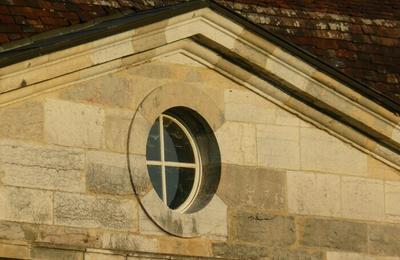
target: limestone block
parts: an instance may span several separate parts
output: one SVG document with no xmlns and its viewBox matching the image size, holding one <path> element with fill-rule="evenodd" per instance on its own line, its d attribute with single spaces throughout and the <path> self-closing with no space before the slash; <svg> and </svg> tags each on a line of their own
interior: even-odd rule
<svg viewBox="0 0 400 260">
<path fill-rule="evenodd" d="M 390 181 L 400 181 L 400 171 L 397 170 L 370 156 L 368 156 L 368 177 L 373 178 Z"/>
<path fill-rule="evenodd" d="M 43 126 L 44 118 L 43 105 L 38 102 L 27 102 L 25 103 L 7 107 L 0 109 L 0 120 L 1 124 L 0 131 L 0 137 L 4 137 L 21 139 L 38 140 L 43 140 Z"/>
<path fill-rule="evenodd" d="M 130 199 L 123 199 L 110 197 L 96 196 L 77 194 L 56 192 L 58 193 L 55 193 L 54 204 L 55 223 L 59 225 L 73 226 L 91 228 L 98 228 L 100 227 L 127 230 L 136 230 L 138 221 L 137 216 L 137 204 L 134 198 Z"/>
<path fill-rule="evenodd" d="M 241 244 L 215 243 L 213 245 L 213 250 L 214 256 L 221 257 L 225 257 L 222 259 L 249 259 L 260 260 L 258 259 L 279 260 L 325 260 L 323 253 L 314 250 L 312 251 L 308 250 L 283 248 L 273 248 L 254 245 Z"/>
<path fill-rule="evenodd" d="M 213 243 L 212 245 L 213 255 L 217 257 L 225 258 L 230 259 L 237 259 L 235 258 L 244 259 L 260 259 L 260 257 L 266 257 L 269 253 L 267 248 L 258 246 L 242 244 L 232 244 L 217 242 L 219 243 Z"/>
<path fill-rule="evenodd" d="M 269 72 L 273 75 L 279 75 L 279 77 L 283 78 L 291 84 L 295 86 L 299 89 L 305 91 L 307 86 L 309 82 L 308 78 L 304 77 L 304 75 L 293 69 L 285 64 L 285 65 L 280 61 L 276 59 L 268 59 L 265 68 Z M 283 53 L 282 51 L 279 52 Z"/>
<path fill-rule="evenodd" d="M 148 78 L 165 79 L 176 77 L 173 70 L 171 70 L 170 65 L 171 64 L 164 64 L 155 62 L 151 62 L 151 63 L 140 64 L 139 66 L 131 67 L 127 70 L 128 73 L 133 75 Z"/>
<path fill-rule="evenodd" d="M 124 195 L 133 194 L 132 186 L 130 181 L 129 172 L 127 168 L 122 168 L 118 167 L 99 164 L 90 164 L 87 174 L 87 187 L 90 192 L 111 194 Z"/>
<path fill-rule="evenodd" d="M 274 104 L 268 100 L 248 90 L 227 89 L 225 92 L 225 116 L 226 120 L 253 123 L 259 123 L 280 125 L 299 126 L 299 118 Z"/>
<path fill-rule="evenodd" d="M 53 200 L 52 192 L 38 190 L 0 186 L 0 202 L 1 208 L 0 215 L 0 219 L 4 220 L 28 222 L 36 223 L 51 224 L 53 219 L 52 212 L 52 198 Z"/>
<path fill-rule="evenodd" d="M 125 260 L 126 258 L 125 256 L 119 255 L 106 254 L 100 253 L 85 253 L 85 255 L 84 259 L 87 260 Z"/>
<path fill-rule="evenodd" d="M 117 232 L 105 231 L 99 238 L 101 248 L 104 248 L 116 250 L 134 251 L 145 252 L 159 252 L 161 247 L 166 244 L 161 244 L 156 238 L 152 237 L 139 235 L 128 232 Z"/>
<path fill-rule="evenodd" d="M 83 260 L 84 258 L 83 253 L 82 251 L 78 251 L 65 249 L 49 248 L 41 247 L 33 247 L 32 250 L 32 259 L 35 260 L 55 260 L 53 259 L 62 260 Z"/>
<path fill-rule="evenodd" d="M 142 208 L 139 208 L 139 230 L 140 234 L 151 235 L 156 235 L 160 236 L 164 235 L 164 236 L 169 234 L 167 233 L 157 226 L 149 217 L 144 211 Z"/>
<path fill-rule="evenodd" d="M 25 238 L 25 233 L 20 223 L 13 222 L 9 221 L 0 221 L 0 239 L 11 240 L 24 240 Z"/>
<path fill-rule="evenodd" d="M 258 163 L 259 166 L 288 169 L 300 169 L 300 159 L 299 136 L 299 127 L 267 125 L 257 125 L 257 141 Z"/>
<path fill-rule="evenodd" d="M 47 168 L 59 170 L 82 170 L 84 167 L 85 159 L 83 150 L 75 148 L 67 148 L 50 145 L 38 145 L 19 141 L 0 139 L 0 162 L 5 163 L 24 166 L 29 166 Z"/>
<path fill-rule="evenodd" d="M 86 153 L 88 164 L 98 164 L 112 166 L 122 168 L 126 168 L 126 170 L 128 166 L 127 161 L 127 154 L 123 154 L 108 152 L 91 150 Z"/>
<path fill-rule="evenodd" d="M 201 63 L 188 56 L 184 53 L 171 53 L 173 54 L 168 54 L 159 58 L 158 57 L 158 61 L 166 63 L 177 64 L 183 65 L 187 65 L 193 67 L 206 68 L 204 67 L 206 66 Z"/>
<path fill-rule="evenodd" d="M 372 225 L 372 223 L 369 227 L 369 252 L 373 254 L 393 256 L 400 256 L 400 241 L 399 237 L 400 233 L 400 225 L 384 225 L 378 224 Z"/>
<path fill-rule="evenodd" d="M 162 78 L 152 77 L 149 78 L 134 74 L 130 69 L 123 71 L 124 75 L 125 78 L 129 80 L 130 84 L 134 89 L 134 94 L 131 100 L 132 102 L 130 109 L 135 110 L 137 109 L 140 103 L 144 100 L 146 96 L 156 88 L 173 81 L 173 80 L 166 78 L 167 79 Z"/>
<path fill-rule="evenodd" d="M 225 97 L 225 117 L 227 121 L 234 121 L 254 123 L 267 123 L 271 124 L 275 123 L 275 112 L 276 106 L 258 95 L 248 90 L 248 91 L 232 89 L 225 90 L 224 99 Z"/>
<path fill-rule="evenodd" d="M 131 121 L 135 111 L 127 110 L 120 110 L 114 109 L 106 111 L 105 130 L 105 142 L 107 150 L 123 153 L 127 153 L 127 146 L 130 127 Z M 133 130 L 136 131 L 137 129 Z"/>
<path fill-rule="evenodd" d="M 31 259 L 30 248 L 26 245 L 10 244 L 6 244 L 0 243 L 0 258 L 3 259 Z"/>
<path fill-rule="evenodd" d="M 269 258 L 266 259 L 285 259 L 312 260 L 325 260 L 325 257 L 323 252 L 316 250 L 296 249 L 278 248 L 274 248 L 269 255 Z"/>
<path fill-rule="evenodd" d="M 344 221 L 320 219 L 306 219 L 303 225 L 303 233 L 299 241 L 301 245 L 312 247 L 324 247 L 334 249 L 361 252 L 366 251 L 367 247 L 367 224 Z"/>
<path fill-rule="evenodd" d="M 342 177 L 342 213 L 343 217 L 351 218 L 355 219 L 372 220 L 384 220 L 384 188 L 383 181 L 377 180 L 367 179 L 355 177 Z"/>
<path fill-rule="evenodd" d="M 250 212 L 240 211 L 233 216 L 232 239 L 236 239 L 243 242 L 260 243 L 271 246 L 290 246 L 296 241 L 296 229 L 293 217 L 279 216 L 256 212 Z"/>
<path fill-rule="evenodd" d="M 118 42 L 115 44 L 110 44 L 103 48 L 97 49 L 90 56 L 91 61 L 92 59 L 93 64 L 97 64 L 110 61 L 125 56 L 130 55 L 134 52 L 132 44 L 130 40 L 124 40 L 126 41 Z"/>
<path fill-rule="evenodd" d="M 169 236 L 159 237 L 160 246 L 157 252 L 164 254 L 168 254 L 188 256 L 200 256 L 205 257 L 212 256 L 211 241 L 199 238 L 185 239 L 181 239 Z"/>
<path fill-rule="evenodd" d="M 74 192 L 85 192 L 85 176 L 82 171 L 57 169 L 38 166 L 22 166 L 14 164 L 5 164 L 0 164 L 0 183 L 13 186 L 36 188 L 42 189 L 55 190 Z"/>
<path fill-rule="evenodd" d="M 220 127 L 215 134 L 218 142 L 221 154 L 221 160 L 223 163 L 227 163 L 243 165 L 256 165 L 257 163 L 256 131 L 256 127 L 251 124 L 232 122 L 227 122 Z"/>
<path fill-rule="evenodd" d="M 131 81 L 117 74 L 109 74 L 80 83 L 69 87 L 59 94 L 61 98 L 79 102 L 95 103 L 115 107 L 128 108 L 132 107 L 132 102 L 135 91 Z"/>
<path fill-rule="evenodd" d="M 367 170 L 367 155 L 349 145 L 321 130 L 314 128 L 300 128 L 301 163 L 302 170 L 310 170 L 346 174 L 353 175 L 366 176 Z"/>
<path fill-rule="evenodd" d="M 369 255 L 357 253 L 345 252 L 332 251 L 328 251 L 327 254 L 327 260 L 399 260 L 400 258 L 398 257 L 389 257 L 374 255 Z"/>
<path fill-rule="evenodd" d="M 316 215 L 337 217 L 341 216 L 341 192 L 340 176 L 325 174 L 316 174 L 300 172 L 295 172 L 289 171 L 287 175 L 288 203 L 288 208 L 290 213 L 310 215 Z"/>
<path fill-rule="evenodd" d="M 221 173 L 221 179 L 217 193 L 226 204 L 231 207 L 244 207 L 266 209 L 278 211 L 286 210 L 286 195 L 285 188 L 286 184 L 284 173 L 263 168 L 231 165 L 223 165 Z"/>
<path fill-rule="evenodd" d="M 99 148 L 103 146 L 104 140 L 104 112 L 101 108 L 89 105 L 70 102 L 66 101 L 49 99 L 45 103 L 45 130 L 46 140 L 51 143 L 61 145 L 82 147 Z"/>
<path fill-rule="evenodd" d="M 400 220 L 400 182 L 385 182 L 385 209 L 386 217 L 391 220 Z"/>
</svg>

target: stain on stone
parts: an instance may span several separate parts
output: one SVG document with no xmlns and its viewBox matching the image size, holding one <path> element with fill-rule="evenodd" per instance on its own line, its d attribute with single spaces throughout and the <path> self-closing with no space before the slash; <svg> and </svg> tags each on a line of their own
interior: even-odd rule
<svg viewBox="0 0 400 260">
<path fill-rule="evenodd" d="M 27 86 L 27 84 L 26 80 L 23 79 L 20 85 L 20 88 L 23 88 Z"/>
<path fill-rule="evenodd" d="M 248 219 L 252 221 L 268 221 L 272 220 L 276 218 L 276 216 L 260 216 L 256 214 L 256 215 L 249 216 Z"/>
</svg>

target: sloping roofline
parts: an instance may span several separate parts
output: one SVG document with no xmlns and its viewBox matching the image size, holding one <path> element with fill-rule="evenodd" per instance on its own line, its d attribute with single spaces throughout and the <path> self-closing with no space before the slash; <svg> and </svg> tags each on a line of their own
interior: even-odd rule
<svg viewBox="0 0 400 260">
<path fill-rule="evenodd" d="M 320 71 L 326 73 L 345 85 L 396 114 L 400 114 L 400 104 L 390 97 L 383 94 L 353 78 L 348 76 L 307 51 L 291 43 L 279 36 L 249 21 L 230 10 L 210 0 L 196 0 L 183 3 L 154 9 L 138 13 L 131 13 L 95 20 L 88 24 L 75 26 L 42 34 L 23 40 L 3 45 L 0 49 L 0 68 L 56 51 L 61 50 L 96 40 L 119 33 L 123 32 L 189 12 L 204 8 L 208 8 L 239 24 L 248 30 L 262 37 L 285 50 L 289 53 L 303 60 Z"/>
</svg>

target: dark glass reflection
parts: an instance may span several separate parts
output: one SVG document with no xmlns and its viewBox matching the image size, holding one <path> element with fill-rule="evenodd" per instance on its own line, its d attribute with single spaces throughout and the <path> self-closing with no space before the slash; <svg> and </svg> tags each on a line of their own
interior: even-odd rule
<svg viewBox="0 0 400 260">
<path fill-rule="evenodd" d="M 162 192 L 162 181 L 161 166 L 156 166 L 148 165 L 147 168 L 148 168 L 148 172 L 150 176 L 151 181 L 154 188 L 161 200 L 163 200 L 162 197 L 163 197 Z"/>
<path fill-rule="evenodd" d="M 165 117 L 163 118 L 164 125 L 164 140 L 165 160 L 175 162 L 194 163 L 194 156 L 192 148 L 189 140 L 185 134 L 179 126 L 171 120 Z"/>
<path fill-rule="evenodd" d="M 193 188 L 195 173 L 195 169 L 189 168 L 166 167 L 166 175 L 167 197 L 167 204 L 171 209 L 175 209 L 179 207 L 188 197 Z"/>
<path fill-rule="evenodd" d="M 153 125 L 150 131 L 147 141 L 146 152 L 146 156 L 147 160 L 154 160 L 159 161 L 161 160 L 160 143 L 160 126 L 159 119 L 157 119 Z"/>
</svg>

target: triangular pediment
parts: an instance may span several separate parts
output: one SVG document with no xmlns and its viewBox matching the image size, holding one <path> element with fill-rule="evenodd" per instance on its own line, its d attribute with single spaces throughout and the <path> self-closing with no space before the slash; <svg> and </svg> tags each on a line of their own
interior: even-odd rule
<svg viewBox="0 0 400 260">
<path fill-rule="evenodd" d="M 87 41 L 71 39 L 74 43 L 44 54 L 41 50 L 47 46 L 39 46 L 40 40 L 36 43 L 37 53 L 27 52 L 29 45 L 14 49 L 4 50 L 6 67 L 0 68 L 0 106 L 5 106 L 45 92 L 67 87 L 73 82 L 83 81 L 126 68 L 139 65 L 154 60 L 179 63 L 194 66 L 204 66 L 216 71 L 283 108 L 351 143 L 355 146 L 398 168 L 400 167 L 400 118 L 394 114 L 395 108 L 376 103 L 379 98 L 365 92 L 356 90 L 350 79 L 344 78 L 334 71 L 329 73 L 326 68 L 311 58 L 306 58 L 307 54 L 274 37 L 250 28 L 246 22 L 234 18 L 225 11 L 218 11 L 201 1 L 201 3 L 193 6 L 186 5 L 173 15 L 166 15 L 158 10 L 157 19 L 150 19 L 146 16 L 134 16 L 130 22 L 129 17 L 99 28 L 111 30 L 111 35 L 105 33 L 94 36 Z M 13 60 L 12 53 L 21 50 Z M 53 40 L 54 46 L 63 45 Z"/>
</svg>

